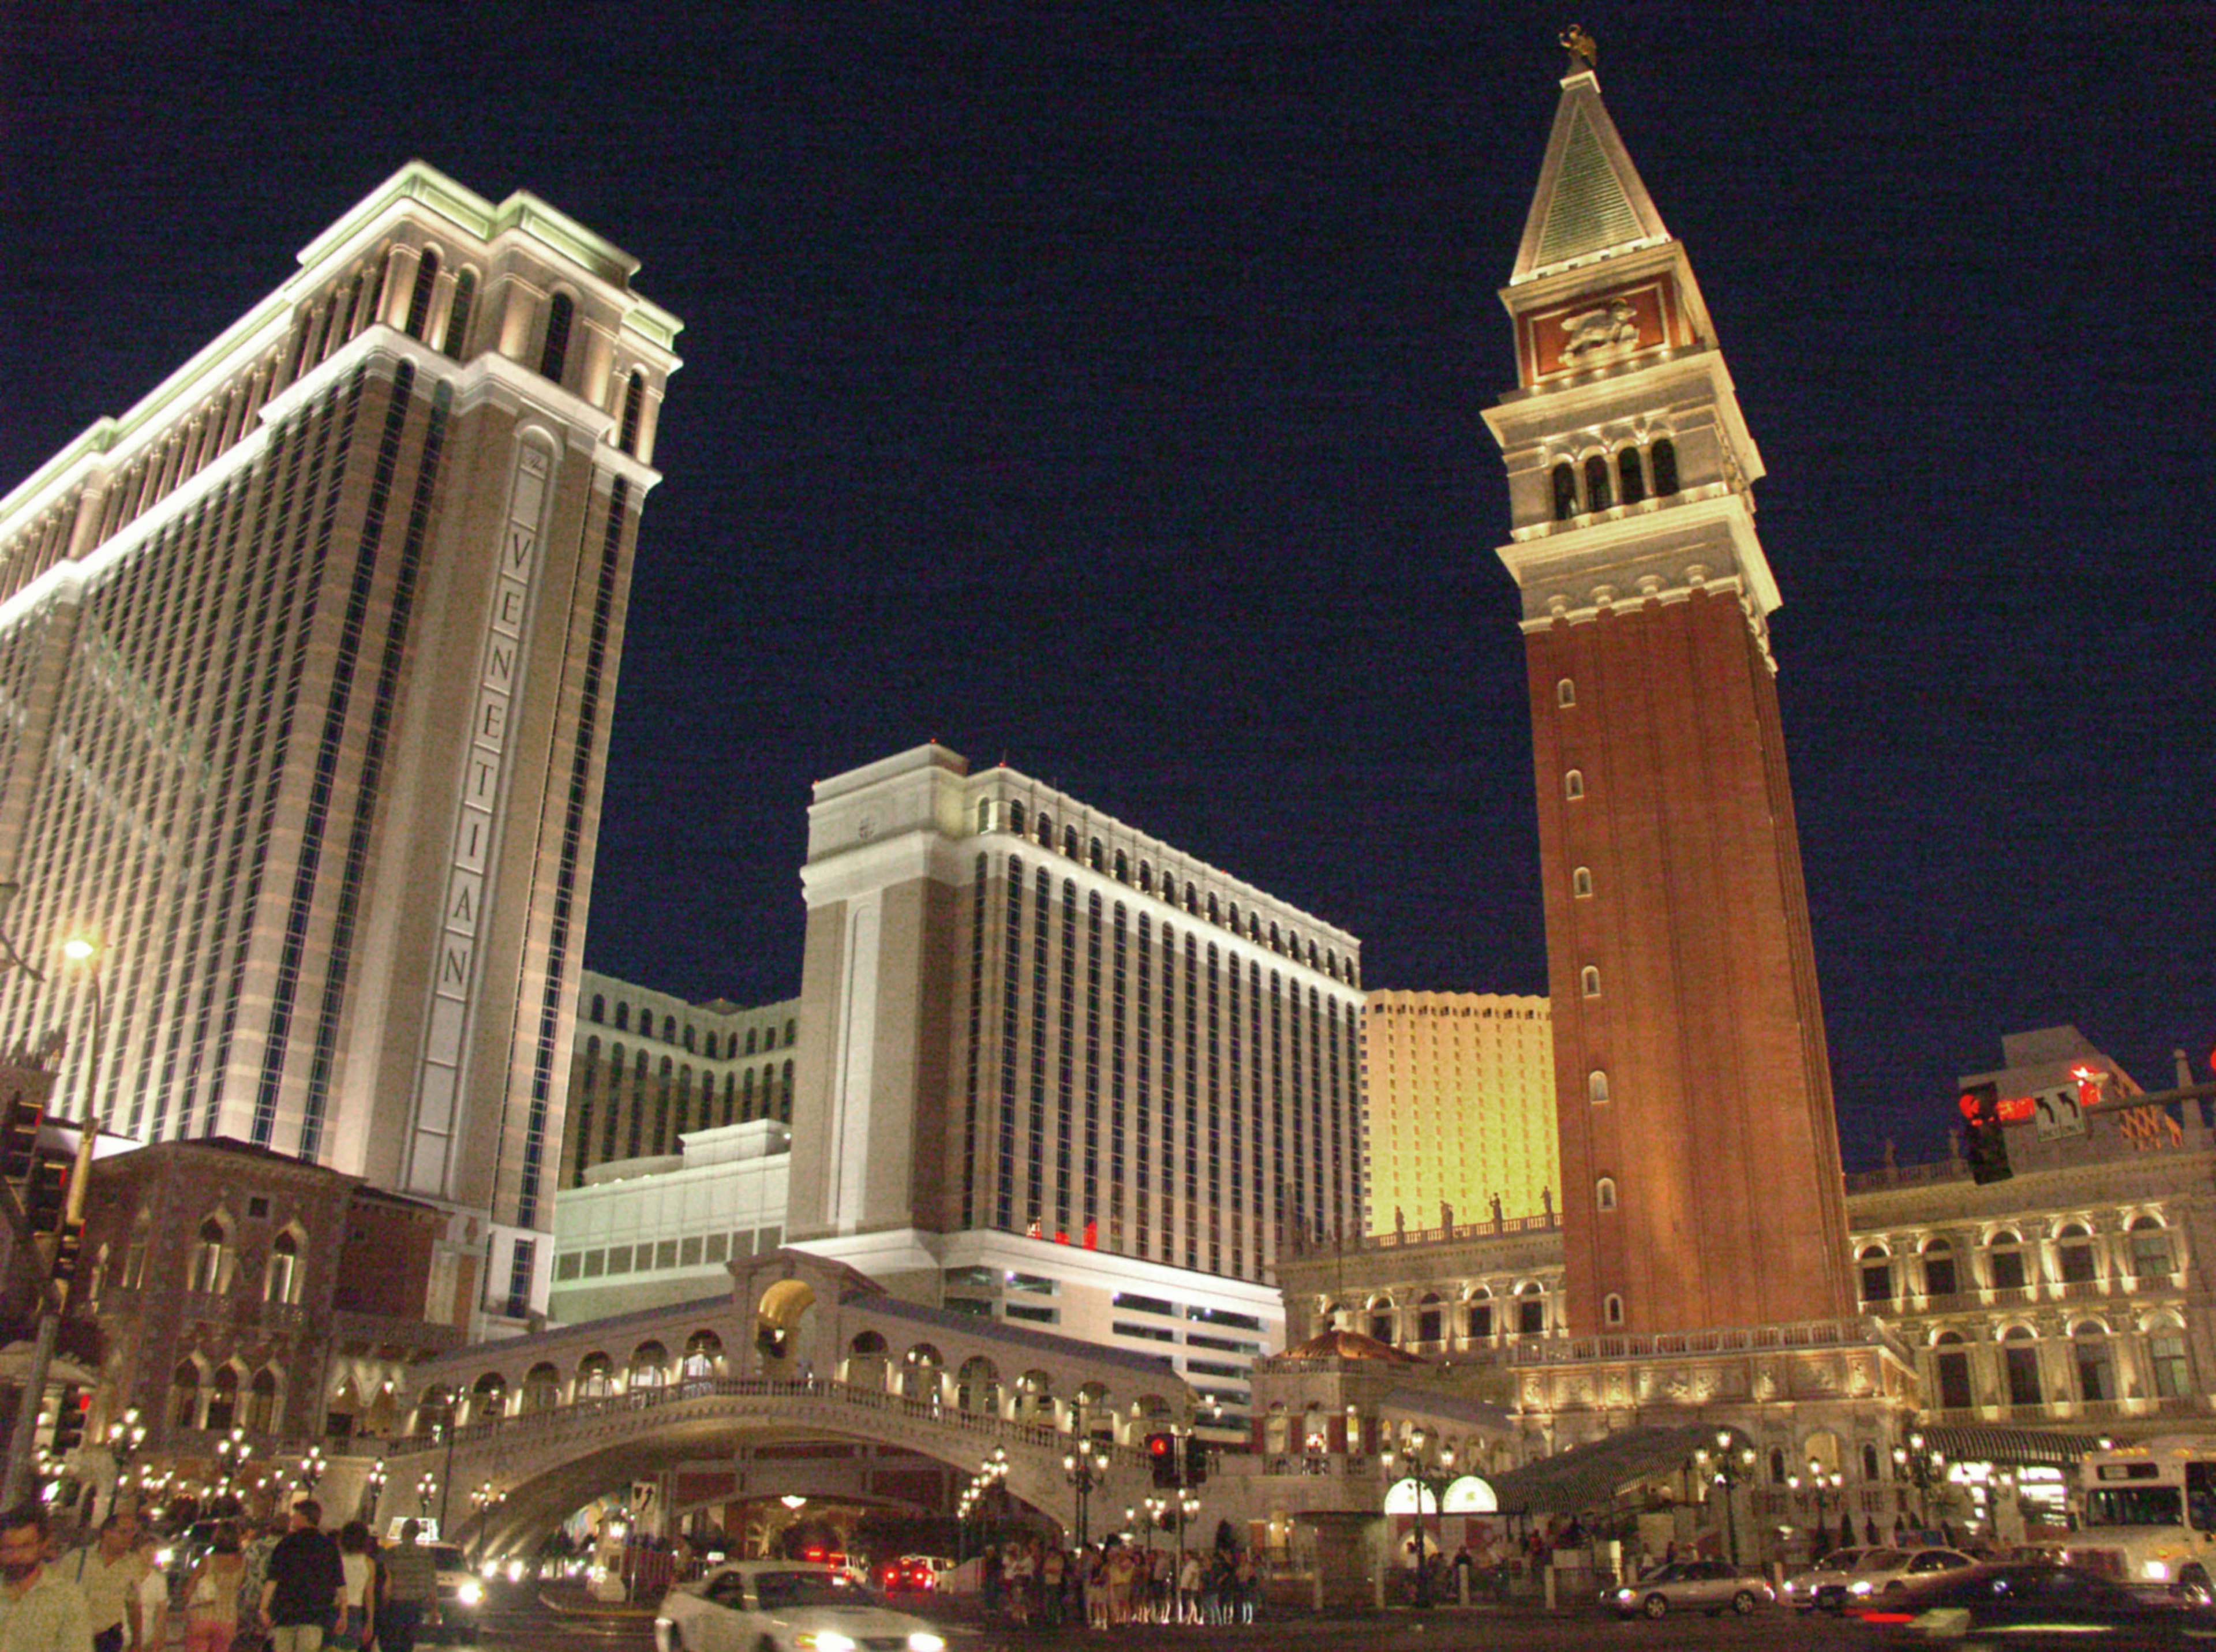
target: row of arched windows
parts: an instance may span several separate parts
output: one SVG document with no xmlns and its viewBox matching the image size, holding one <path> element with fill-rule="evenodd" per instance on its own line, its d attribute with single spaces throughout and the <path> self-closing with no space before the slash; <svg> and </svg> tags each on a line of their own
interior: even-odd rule
<svg viewBox="0 0 2216 1652">
<path fill-rule="evenodd" d="M 242 1385 L 243 1370 L 236 1365 L 225 1364 L 205 1380 L 199 1364 L 188 1359 L 175 1368 L 170 1386 L 169 1412 L 170 1427 L 178 1430 L 203 1429 L 217 1433 L 243 1427 L 249 1434 L 267 1436 L 283 1431 L 282 1383 L 274 1369 L 265 1366 Z"/>
<path fill-rule="evenodd" d="M 1857 1256 L 1861 1297 L 1865 1302 L 1882 1302 L 1911 1293 L 1930 1297 L 1950 1296 L 1980 1285 L 1996 1290 L 2020 1289 L 2039 1283 L 2039 1240 L 2027 1244 L 2016 1227 L 1997 1228 L 1978 1249 L 1983 1258 L 1982 1278 L 1975 1276 L 1972 1258 L 1959 1256 L 1954 1242 L 1944 1236 L 1932 1236 L 1910 1254 L 1917 1264 L 1913 1272 L 1904 1265 L 1896 1281 L 1893 1250 L 1882 1241 L 1863 1245 Z M 2144 1213 L 2131 1219 L 2122 1236 L 2124 1251 L 2119 1261 L 2137 1278 L 2170 1275 L 2177 1265 L 2170 1232 L 2157 1216 Z M 2053 1235 L 2052 1281 L 2063 1285 L 2094 1283 L 2100 1276 L 2098 1241 L 2084 1220 L 2065 1220 Z"/>
<path fill-rule="evenodd" d="M 711 1029 L 705 1034 L 700 1052 L 709 1059 L 729 1059 L 781 1047 L 789 1047 L 797 1043 L 797 1018 L 787 1017 L 781 1029 L 774 1025 L 748 1027 L 744 1031 L 742 1049 L 740 1032 L 734 1029 L 726 1037 Z M 599 1024 L 611 1024 L 619 1031 L 633 1031 L 631 1005 L 618 999 L 611 1023 L 606 994 L 595 993 L 590 1000 L 589 1020 Z M 680 1024 L 674 1015 L 663 1014 L 659 1037 L 664 1044 L 680 1045 L 687 1053 L 696 1050 L 696 1025 L 689 1021 Z M 636 1017 L 637 1034 L 646 1037 L 656 1037 L 652 1009 L 641 1005 Z"/>
<path fill-rule="evenodd" d="M 1628 506 L 1641 502 L 1650 496 L 1666 497 L 1680 490 L 1674 440 L 1665 436 L 1653 440 L 1644 452 L 1636 442 L 1620 446 L 1612 458 L 1598 451 L 1586 456 L 1580 465 L 1564 457 L 1554 463 L 1551 472 L 1553 517 L 1557 522 L 1609 509 L 1619 502 Z"/>
<path fill-rule="evenodd" d="M 1489 1285 L 1474 1285 L 1458 1299 L 1451 1301 L 1436 1292 L 1427 1292 L 1411 1304 L 1397 1304 L 1389 1293 L 1373 1295 L 1357 1312 L 1342 1303 L 1331 1303 L 1323 1309 L 1319 1322 L 1323 1328 L 1353 1329 L 1358 1317 L 1361 1327 L 1373 1340 L 1388 1343 L 1443 1344 L 1452 1339 L 1487 1340 L 1499 1335 L 1542 1336 L 1548 1330 L 1548 1297 L 1542 1283 L 1527 1279 L 1499 1297 Z"/>
<path fill-rule="evenodd" d="M 1341 960 L 1335 948 L 1324 948 L 1273 919 L 1266 923 L 1252 909 L 1242 912 L 1237 901 L 1221 901 L 1215 891 L 1203 892 L 1196 881 L 1179 879 L 1166 868 L 1159 875 L 1148 858 L 1133 859 L 1120 847 L 1111 851 L 1098 835 L 1082 838 L 1074 824 L 1062 826 L 1058 846 L 1054 820 L 1048 811 L 1029 812 L 1019 800 L 1006 802 L 1006 829 L 1013 834 L 1031 838 L 1120 882 L 1160 899 L 1249 940 L 1354 986 L 1354 959 Z M 994 832 L 1002 807 L 995 799 L 983 798 L 978 803 L 977 826 L 980 832 Z"/>
</svg>

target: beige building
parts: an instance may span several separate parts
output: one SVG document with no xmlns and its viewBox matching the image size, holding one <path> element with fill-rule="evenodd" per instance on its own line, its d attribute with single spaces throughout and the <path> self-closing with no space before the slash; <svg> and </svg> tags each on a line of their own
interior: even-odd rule
<svg viewBox="0 0 2216 1652">
<path fill-rule="evenodd" d="M 1420 1229 L 1499 1211 L 1515 1216 L 1542 1214 L 1559 1196 L 1559 1164 L 1554 1111 L 1553 1032 L 1547 999 L 1538 997 L 1382 990 L 1366 995 L 1363 1020 L 1363 1068 L 1368 1232 Z"/>
<path fill-rule="evenodd" d="M 606 752 L 634 545 L 679 322 L 631 289 L 637 261 L 527 193 L 496 204 L 410 163 L 310 244 L 285 282 L 128 412 L 90 428 L 0 501 L 0 882 L 17 885 L 8 930 L 35 964 L 54 963 L 66 936 L 101 942 L 97 996 L 77 977 L 0 976 L 0 1042 L 69 1025 L 60 1107 L 145 1142 L 224 1134 L 428 1201 L 452 1219 L 434 1263 L 433 1299 L 465 1303 L 482 1330 L 541 1305 Z"/>
</svg>

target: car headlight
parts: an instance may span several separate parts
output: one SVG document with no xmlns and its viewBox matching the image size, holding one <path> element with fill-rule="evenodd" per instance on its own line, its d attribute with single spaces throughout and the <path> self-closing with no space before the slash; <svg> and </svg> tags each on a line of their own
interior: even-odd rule
<svg viewBox="0 0 2216 1652">
<path fill-rule="evenodd" d="M 939 1635 L 926 1631 L 916 1631 L 908 1637 L 908 1652 L 945 1652 L 945 1642 Z"/>
<path fill-rule="evenodd" d="M 1861 1580 L 1854 1582 L 1849 1586 L 1849 1592 L 1857 1595 L 1866 1595 L 1871 1593 L 1874 1586 L 1871 1581 Z"/>
<path fill-rule="evenodd" d="M 1623 1588 L 1616 1591 L 1616 1597 L 1619 1602 L 1629 1602 L 1635 1598 L 1635 1590 L 1628 1588 Z"/>
<path fill-rule="evenodd" d="M 850 1637 L 838 1631 L 827 1630 L 803 1633 L 797 1637 L 797 1643 L 803 1652 L 855 1652 L 855 1643 Z"/>
<path fill-rule="evenodd" d="M 473 1607 L 480 1604 L 483 1596 L 483 1584 L 473 1577 L 464 1581 L 457 1587 L 456 1599 L 463 1606 Z"/>
<path fill-rule="evenodd" d="M 2170 1575 L 2170 1569 L 2167 1564 L 2160 1560 L 2148 1560 L 2142 1564 L 2143 1575 L 2149 1581 L 2168 1581 Z"/>
</svg>

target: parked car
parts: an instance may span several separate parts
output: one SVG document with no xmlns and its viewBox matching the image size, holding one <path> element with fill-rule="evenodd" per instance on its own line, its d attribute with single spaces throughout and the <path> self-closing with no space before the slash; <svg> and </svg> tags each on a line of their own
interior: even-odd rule
<svg viewBox="0 0 2216 1652">
<path fill-rule="evenodd" d="M 1774 1590 L 1758 1573 L 1745 1571 L 1722 1560 L 1691 1559 L 1669 1563 L 1613 1592 L 1610 1600 L 1619 1616 L 1659 1619 L 1673 1610 L 1699 1610 L 1713 1616 L 1727 1610 L 1744 1615 L 1776 1600 Z"/>
<path fill-rule="evenodd" d="M 932 1624 L 888 1608 L 878 1595 L 838 1567 L 790 1562 L 747 1561 L 727 1563 L 666 1595 L 655 1617 L 656 1652 L 945 1652 L 945 1642 Z"/>
<path fill-rule="evenodd" d="M 1829 1590 L 1819 1590 L 1819 1604 L 1831 1605 L 1834 1610 L 1898 1590 L 1936 1574 L 1968 1568 L 1977 1563 L 1972 1557 L 1959 1551 L 1941 1547 L 1906 1548 L 1885 1547 L 1869 1551 L 1845 1581 L 1837 1598 L 1829 1598 Z"/>
<path fill-rule="evenodd" d="M 2089 1636 L 2106 1637 L 2104 1643 L 2129 1645 L 2207 1644 L 2216 1637 L 2216 1612 L 2175 1593 L 2131 1588 L 2079 1569 L 2044 1563 L 1985 1563 L 1931 1575 L 1850 1608 L 1854 1615 L 1885 1633 L 1891 1643 L 1913 1647 L 1990 1637 L 2005 1643 L 2047 1643 L 2050 1638 L 2076 1643 Z"/>
<path fill-rule="evenodd" d="M 1828 1586 L 1836 1594 L 1844 1590 L 1847 1581 L 1862 1558 L 1874 1551 L 1868 1546 L 1836 1549 L 1784 1582 L 1782 1594 L 1785 1603 L 1799 1611 L 1812 1611 L 1818 1606 L 1819 1592 Z"/>
<path fill-rule="evenodd" d="M 877 1570 L 877 1586 L 887 1594 L 902 1592 L 930 1592 L 940 1588 L 944 1574 L 951 1569 L 951 1563 L 939 1557 L 910 1554 L 883 1563 Z"/>
</svg>

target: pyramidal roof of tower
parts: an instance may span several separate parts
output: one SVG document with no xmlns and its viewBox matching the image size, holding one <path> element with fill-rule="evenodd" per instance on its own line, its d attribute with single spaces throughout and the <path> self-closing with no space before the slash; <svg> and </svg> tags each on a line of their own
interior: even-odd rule
<svg viewBox="0 0 2216 1652">
<path fill-rule="evenodd" d="M 1566 76 L 1539 180 L 1511 279 L 1511 286 L 1601 259 L 1665 242 L 1671 238 L 1601 100 L 1597 77 L 1590 68 L 1578 67 Z"/>
</svg>

